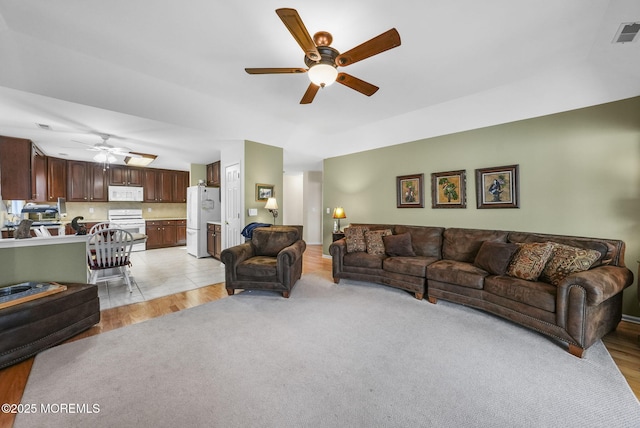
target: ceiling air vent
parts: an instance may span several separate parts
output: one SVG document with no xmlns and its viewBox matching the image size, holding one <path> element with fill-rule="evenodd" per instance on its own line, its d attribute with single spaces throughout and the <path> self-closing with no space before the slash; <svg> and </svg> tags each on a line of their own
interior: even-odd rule
<svg viewBox="0 0 640 428">
<path fill-rule="evenodd" d="M 637 35 L 640 30 L 640 22 L 633 22 L 631 23 L 622 23 L 619 28 L 613 40 L 613 43 L 626 43 L 633 42 L 637 40 Z"/>
<path fill-rule="evenodd" d="M 45 124 L 37 123 L 36 125 L 40 128 L 44 130 L 51 130 L 51 127 L 49 125 Z"/>
</svg>

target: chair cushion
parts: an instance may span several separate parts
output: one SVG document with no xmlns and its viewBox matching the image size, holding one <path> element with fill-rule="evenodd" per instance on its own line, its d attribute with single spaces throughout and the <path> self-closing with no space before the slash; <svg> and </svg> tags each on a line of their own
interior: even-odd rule
<svg viewBox="0 0 640 428">
<path fill-rule="evenodd" d="M 277 257 L 257 256 L 248 259 L 238 264 L 236 272 L 239 278 L 248 279 L 246 278 L 257 279 L 277 278 Z"/>
<path fill-rule="evenodd" d="M 267 228 L 256 228 L 253 233 L 251 242 L 257 256 L 262 256 L 275 257 L 283 249 L 291 245 L 300 239 L 298 229 L 291 227 L 271 227 Z"/>
</svg>

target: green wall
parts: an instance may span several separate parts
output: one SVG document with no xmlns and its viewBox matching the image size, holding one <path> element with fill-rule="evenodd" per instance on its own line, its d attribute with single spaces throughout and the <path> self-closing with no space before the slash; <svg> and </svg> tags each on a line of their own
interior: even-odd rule
<svg viewBox="0 0 640 428">
<path fill-rule="evenodd" d="M 18 247 L 14 248 L 0 248 L 0 286 L 11 285 L 28 281 L 49 281 L 79 283 L 87 283 L 86 249 L 84 240 L 83 242 L 51 245 Z"/>
<path fill-rule="evenodd" d="M 626 264 L 635 274 L 640 256 L 640 97 L 612 103 L 531 119 L 397 145 L 324 160 L 324 207 L 344 206 L 347 217 L 342 223 L 345 227 L 349 222 L 406 224 L 513 230 L 620 239 L 627 243 Z M 518 164 L 520 171 L 520 209 L 476 209 L 475 169 Z M 431 209 L 431 173 L 465 169 L 467 176 L 467 209 Z M 420 173 L 425 175 L 425 208 L 396 208 L 396 176 Z M 640 316 L 636 284 L 624 291 L 624 314 Z M 323 214 L 323 238 L 325 255 L 331 240 L 332 220 L 330 215 Z"/>
<path fill-rule="evenodd" d="M 282 224 L 283 192 L 283 149 L 281 148 L 253 142 L 249 141 L 245 141 L 245 162 L 244 166 L 245 204 L 245 220 L 244 224 L 248 224 L 252 222 L 273 223 L 273 217 L 270 212 L 264 209 L 266 201 L 256 201 L 256 184 L 267 184 L 274 185 L 274 195 L 277 201 L 279 209 L 279 214 L 276 220 L 276 224 Z M 257 208 L 258 212 L 258 217 L 248 217 L 248 210 L 251 208 Z"/>
</svg>

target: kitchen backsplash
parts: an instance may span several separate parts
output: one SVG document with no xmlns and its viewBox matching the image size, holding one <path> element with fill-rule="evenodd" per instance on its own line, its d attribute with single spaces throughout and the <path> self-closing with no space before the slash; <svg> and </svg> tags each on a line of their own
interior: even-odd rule
<svg viewBox="0 0 640 428">
<path fill-rule="evenodd" d="M 92 203 L 78 202 L 66 202 L 67 216 L 64 220 L 69 221 L 75 217 L 80 216 L 89 221 L 94 220 L 108 220 L 108 209 L 143 209 L 142 215 L 144 219 L 165 218 L 186 218 L 186 203 L 151 203 L 129 202 L 96 202 Z"/>
</svg>

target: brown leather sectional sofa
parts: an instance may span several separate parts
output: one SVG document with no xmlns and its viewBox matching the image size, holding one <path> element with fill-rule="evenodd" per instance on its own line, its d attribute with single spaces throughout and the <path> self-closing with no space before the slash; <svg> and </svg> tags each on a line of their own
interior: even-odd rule
<svg viewBox="0 0 640 428">
<path fill-rule="evenodd" d="M 379 283 L 407 290 L 421 300 L 426 294 L 431 304 L 441 299 L 485 310 L 568 344 L 569 352 L 579 357 L 597 340 L 616 328 L 621 319 L 623 290 L 633 283 L 633 274 L 624 264 L 625 243 L 619 240 L 590 238 L 510 231 L 376 224 L 352 224 L 345 231 L 346 237 L 332 243 L 329 249 L 333 262 L 333 278 L 337 284 L 342 278 Z M 358 239 L 361 230 L 366 242 L 382 239 L 385 248 L 363 248 Z"/>
</svg>

